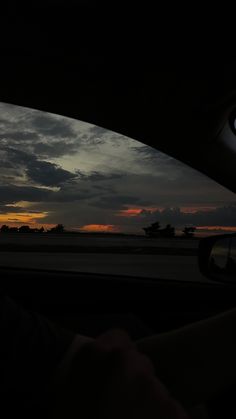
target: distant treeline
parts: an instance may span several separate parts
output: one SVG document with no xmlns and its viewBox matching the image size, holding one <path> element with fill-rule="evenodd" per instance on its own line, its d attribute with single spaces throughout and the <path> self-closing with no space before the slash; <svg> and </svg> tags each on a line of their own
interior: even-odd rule
<svg viewBox="0 0 236 419">
<path fill-rule="evenodd" d="M 171 224 L 167 224 L 165 228 L 160 228 L 160 224 L 157 220 L 157 222 L 153 223 L 149 226 L 143 228 L 144 231 L 146 236 L 154 238 L 154 237 L 171 238 L 175 237 L 175 227 L 171 226 Z M 196 228 L 197 227 L 190 226 L 186 226 L 182 231 L 182 233 L 183 237 L 192 238 L 194 235 Z"/>
<path fill-rule="evenodd" d="M 33 234 L 46 233 L 65 233 L 65 229 L 63 224 L 58 224 L 51 228 L 46 230 L 43 226 L 40 228 L 32 228 L 27 225 L 23 225 L 19 227 L 10 227 L 4 224 L 0 229 L 0 233 L 29 233 Z M 143 228 L 146 236 L 152 238 L 157 237 L 168 238 L 172 238 L 176 235 L 175 231 L 175 227 L 171 226 L 171 224 L 167 224 L 165 228 L 160 228 L 160 222 L 156 222 L 148 226 Z M 182 231 L 182 236 L 188 238 L 193 238 L 197 227 L 192 227 L 186 226 Z M 100 233 L 91 232 L 86 234 L 102 234 L 111 235 L 111 233 Z M 112 233 L 116 235 L 118 233 Z M 84 234 L 86 233 L 79 233 Z"/>
<path fill-rule="evenodd" d="M 57 225 L 48 230 L 45 230 L 44 227 L 39 228 L 30 228 L 30 226 L 26 225 L 25 225 L 18 227 L 10 227 L 7 225 L 2 225 L 0 229 L 0 232 L 3 233 L 36 233 L 63 233 L 64 231 L 64 226 L 61 224 L 57 224 Z"/>
</svg>

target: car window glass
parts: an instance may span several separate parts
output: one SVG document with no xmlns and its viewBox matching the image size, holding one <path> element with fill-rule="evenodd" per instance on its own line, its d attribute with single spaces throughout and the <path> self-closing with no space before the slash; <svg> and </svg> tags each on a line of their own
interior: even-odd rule
<svg viewBox="0 0 236 419">
<path fill-rule="evenodd" d="M 169 156 L 135 140 L 93 125 L 61 116 L 1 103 L 0 125 L 0 160 L 1 164 L 0 185 L 0 250 L 11 252 L 21 250 L 21 258 L 15 255 L 9 262 L 27 265 L 29 258 L 22 262 L 23 252 L 46 253 L 41 258 L 40 264 L 53 269 L 60 268 L 87 271 L 91 270 L 108 273 L 119 273 L 116 266 L 124 264 L 122 274 L 158 277 L 163 276 L 172 279 L 176 276 L 173 267 L 173 273 L 167 257 L 195 257 L 199 238 L 206 235 L 236 231 L 236 202 L 234 194 L 207 177 Z M 107 267 L 105 252 L 123 255 L 114 266 Z M 68 261 L 57 265 L 51 254 L 66 252 Z M 91 267 L 91 250 L 100 256 Z M 0 264 L 6 264 L 6 259 L 0 251 Z M 158 263 L 158 259 L 164 247 L 167 251 Z M 149 265 L 155 256 L 155 268 Z M 165 273 L 164 264 L 169 265 L 169 271 Z M 72 257 L 72 253 L 77 253 L 77 259 Z M 143 266 L 138 254 L 142 254 Z"/>
</svg>

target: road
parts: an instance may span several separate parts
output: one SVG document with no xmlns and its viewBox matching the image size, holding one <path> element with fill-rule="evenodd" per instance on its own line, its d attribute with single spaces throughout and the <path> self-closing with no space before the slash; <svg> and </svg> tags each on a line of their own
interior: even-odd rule
<svg viewBox="0 0 236 419">
<path fill-rule="evenodd" d="M 197 239 L 191 239 L 185 240 L 180 238 L 168 239 L 163 238 L 159 239 L 152 238 L 148 238 L 144 236 L 108 236 L 81 234 L 79 235 L 66 233 L 61 235 L 55 234 L 0 234 L 0 246 L 8 245 L 11 244 L 28 245 L 32 246 L 37 245 L 52 246 L 57 245 L 68 246 L 97 247 L 130 247 L 167 247 L 178 248 L 197 249 L 199 242 Z"/>
<path fill-rule="evenodd" d="M 115 274 L 138 276 L 153 278 L 157 278 L 192 281 L 208 281 L 199 272 L 197 260 L 197 256 L 157 255 L 152 255 L 146 254 L 142 255 L 130 254 L 132 255 L 122 254 L 108 254 L 104 253 L 100 254 L 90 253 L 66 253 L 26 252 L 0 252 L 0 265 L 4 266 L 49 269 L 54 269 L 74 271 L 98 273 Z"/>
</svg>

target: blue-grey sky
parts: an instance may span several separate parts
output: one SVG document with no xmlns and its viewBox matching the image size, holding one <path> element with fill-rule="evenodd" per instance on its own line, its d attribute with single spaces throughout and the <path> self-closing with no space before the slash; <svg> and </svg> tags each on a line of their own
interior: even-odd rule
<svg viewBox="0 0 236 419">
<path fill-rule="evenodd" d="M 58 223 L 64 224 L 66 228 L 78 231 L 109 231 L 142 233 L 142 227 L 158 220 L 163 225 L 171 223 L 180 228 L 186 225 L 195 225 L 200 228 L 217 226 L 227 228 L 236 226 L 236 200 L 234 194 L 205 176 L 172 158 L 137 141 L 99 127 L 64 117 L 12 105 L 0 103 L 0 112 L 0 225 L 5 224 L 17 226 L 25 224 L 49 227 Z"/>
</svg>

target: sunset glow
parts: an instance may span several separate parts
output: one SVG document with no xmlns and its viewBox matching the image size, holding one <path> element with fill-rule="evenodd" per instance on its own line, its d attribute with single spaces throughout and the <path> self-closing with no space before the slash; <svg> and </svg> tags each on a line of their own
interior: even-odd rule
<svg viewBox="0 0 236 419">
<path fill-rule="evenodd" d="M 221 231 L 236 232 L 236 227 L 234 226 L 200 226 L 196 228 L 198 229 L 196 230 L 200 230 L 217 231 Z"/>
<path fill-rule="evenodd" d="M 118 211 L 117 214 L 118 216 L 125 217 L 133 217 L 138 215 L 142 213 L 143 210 L 146 210 L 152 212 L 159 210 L 161 211 L 164 208 L 160 208 L 154 207 L 156 208 L 150 207 L 144 207 L 140 208 L 130 208 L 123 210 Z"/>
<path fill-rule="evenodd" d="M 162 230 L 168 223 L 175 228 L 176 235 L 181 234 L 185 226 L 197 226 L 196 236 L 210 235 L 236 231 L 236 203 L 235 194 L 204 175 L 158 150 L 115 132 L 110 131 L 98 126 L 62 116 L 0 102 L 1 119 L 0 130 L 0 226 L 19 227 L 26 224 L 33 230 L 43 227 L 46 231 L 59 224 L 63 225 L 65 232 L 115 233 L 144 235 L 146 227 L 158 222 Z"/>
<path fill-rule="evenodd" d="M 134 217 L 140 215 L 144 210 L 152 212 L 158 211 L 161 212 L 164 210 L 164 207 L 144 207 L 140 208 L 126 208 L 128 209 L 118 211 L 116 215 L 123 217 Z M 217 208 L 214 206 L 182 206 L 184 207 L 180 207 L 180 211 L 185 214 L 194 214 L 200 211 L 208 212 L 209 211 L 215 210 Z"/>
<path fill-rule="evenodd" d="M 94 224 L 88 224 L 90 225 L 85 225 L 79 229 L 79 231 L 90 232 L 118 232 L 120 231 L 118 226 L 112 225 Z"/>
<path fill-rule="evenodd" d="M 24 224 L 34 225 L 32 226 L 37 227 L 37 225 L 42 225 L 42 223 L 39 223 L 39 220 L 43 220 L 47 215 L 47 213 L 46 212 L 38 213 L 32 213 L 34 212 L 28 213 L 26 212 L 18 213 L 11 212 L 9 213 L 0 214 L 0 223 L 3 224 L 8 224 L 12 226 L 16 226 Z"/>
<path fill-rule="evenodd" d="M 188 214 L 188 213 L 191 214 L 197 213 L 198 211 L 202 211 L 206 212 L 211 211 L 216 209 L 216 207 L 214 206 L 195 206 L 189 207 L 191 206 L 185 207 L 185 206 L 180 208 L 181 212 Z"/>
<path fill-rule="evenodd" d="M 136 208 L 130 208 L 132 209 L 120 210 L 117 214 L 118 216 L 127 217 L 131 217 L 139 215 L 142 211 L 142 209 Z"/>
</svg>

